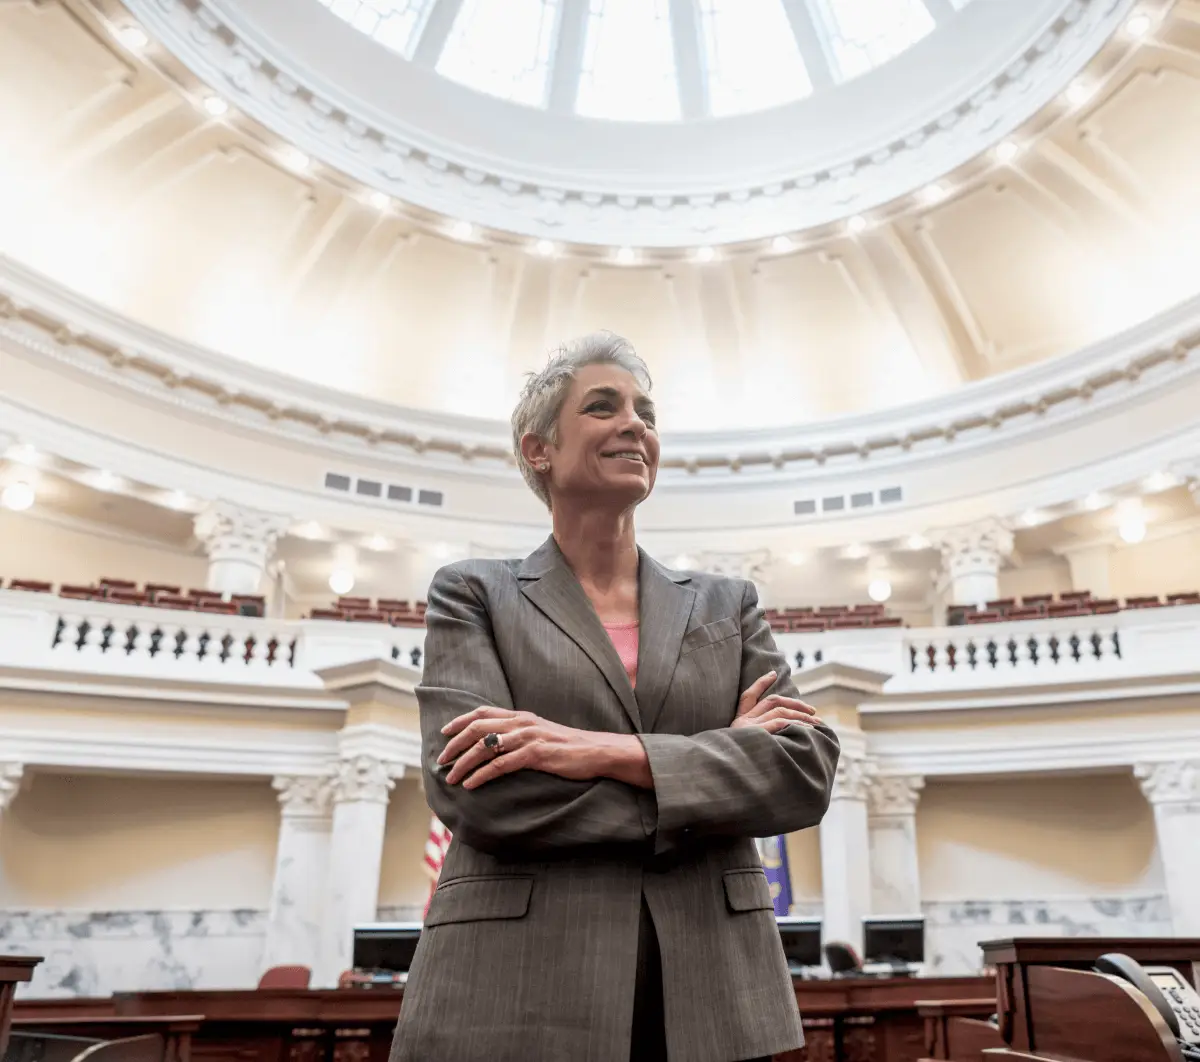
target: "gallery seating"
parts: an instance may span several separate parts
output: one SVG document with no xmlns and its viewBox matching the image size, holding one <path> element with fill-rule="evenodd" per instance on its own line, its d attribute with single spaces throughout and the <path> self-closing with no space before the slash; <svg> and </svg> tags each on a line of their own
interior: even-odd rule
<svg viewBox="0 0 1200 1062">
<path fill-rule="evenodd" d="M 161 583 L 147 583 L 140 586 L 134 581 L 105 578 L 88 585 L 63 583 L 56 590 L 52 582 L 14 578 L 5 586 L 0 580 L 0 587 L 15 591 L 57 594 L 60 598 L 83 601 L 105 601 L 115 604 L 151 607 L 255 617 L 265 617 L 266 603 L 264 595 L 233 594 L 227 601 L 220 592 L 198 589 L 183 590 L 181 586 Z"/>
<path fill-rule="evenodd" d="M 1149 595 L 1128 597 L 1122 601 L 1116 598 L 1094 598 L 1089 591 L 1061 592 L 1056 598 L 1051 594 L 1027 595 L 1019 599 L 1013 598 L 996 599 L 986 602 L 982 609 L 961 605 L 951 606 L 947 620 L 951 626 L 980 624 L 1038 619 L 1056 619 L 1097 615 L 1109 615 L 1124 610 L 1141 609 L 1200 604 L 1200 592 L 1180 592 L 1168 594 L 1164 597 Z"/>
</svg>

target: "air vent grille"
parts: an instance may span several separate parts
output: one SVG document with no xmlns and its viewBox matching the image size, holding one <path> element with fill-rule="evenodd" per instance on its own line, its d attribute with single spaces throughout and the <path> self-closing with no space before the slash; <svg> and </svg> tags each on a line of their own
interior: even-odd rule
<svg viewBox="0 0 1200 1062">
<path fill-rule="evenodd" d="M 847 510 L 862 510 L 881 505 L 893 505 L 903 501 L 903 490 L 898 485 L 873 491 L 856 491 L 846 494 L 824 496 L 819 499 L 809 498 L 795 500 L 793 504 L 794 515 L 800 517 L 812 517 L 821 514 L 843 513 Z"/>
<path fill-rule="evenodd" d="M 416 504 L 433 507 L 444 507 L 445 501 L 444 491 L 401 484 L 396 484 L 334 472 L 326 472 L 324 476 L 324 486 L 328 490 L 346 494 L 351 493 L 362 499 L 376 499 L 382 502 L 405 506 Z"/>
</svg>

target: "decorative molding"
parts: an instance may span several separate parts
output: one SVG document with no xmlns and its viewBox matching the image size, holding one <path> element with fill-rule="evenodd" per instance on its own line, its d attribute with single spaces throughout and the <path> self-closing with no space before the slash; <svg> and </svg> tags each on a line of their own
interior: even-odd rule
<svg viewBox="0 0 1200 1062">
<path fill-rule="evenodd" d="M 1134 772 L 1148 801 L 1155 806 L 1185 806 L 1200 812 L 1200 758 L 1154 763 L 1139 763 L 1135 765 Z"/>
<path fill-rule="evenodd" d="M 329 817 L 332 807 L 332 776 L 312 776 L 280 775 L 273 778 L 272 785 L 279 796 L 282 817 L 286 819 L 321 819 Z"/>
<path fill-rule="evenodd" d="M 24 764 L 17 762 L 0 763 L 0 814 L 8 810 L 21 788 L 24 775 Z"/>
<path fill-rule="evenodd" d="M 831 800 L 847 800 L 866 801 L 877 769 L 875 761 L 869 757 L 849 755 L 843 750 L 837 765 Z"/>
<path fill-rule="evenodd" d="M 340 458 L 417 463 L 443 474 L 450 469 L 489 479 L 502 479 L 525 491 L 513 464 L 509 429 L 500 421 L 407 409 L 365 397 L 351 396 L 184 342 L 93 303 L 7 257 L 0 255 L 0 342 L 15 355 L 74 372 L 162 406 L 174 415 L 189 414 L 291 446 L 306 445 Z M 788 429 L 675 434 L 664 437 L 664 451 L 681 455 L 663 460 L 658 489 L 684 489 L 703 471 L 704 483 L 793 482 L 798 474 L 825 478 L 871 462 L 897 469 L 984 448 L 1003 449 L 1022 439 L 1116 411 L 1200 375 L 1200 300 L 1199 296 L 1133 328 L 1068 355 L 960 387 L 949 394 L 898 408 Z"/>
<path fill-rule="evenodd" d="M 698 554 L 692 567 L 696 571 L 717 575 L 748 580 L 759 585 L 763 582 L 766 571 L 773 559 L 772 552 L 766 548 L 743 552 L 718 552 L 708 551 Z"/>
<path fill-rule="evenodd" d="M 901 197 L 975 158 L 1051 102 L 1110 39 L 1135 0 L 1080 0 L 1032 7 L 1039 19 L 1025 18 L 1020 25 L 1042 27 L 1040 38 L 1012 44 L 1018 51 L 1005 66 L 962 78 L 955 94 L 931 101 L 910 99 L 867 145 L 842 136 L 840 124 L 805 158 L 762 165 L 762 177 L 739 169 L 738 176 L 704 182 L 672 175 L 607 176 L 603 185 L 570 167 L 569 153 L 554 164 L 502 157 L 420 126 L 421 116 L 354 95 L 325 69 L 311 69 L 300 54 L 286 54 L 272 32 L 255 22 L 256 12 L 213 0 L 125 0 L 130 11 L 179 62 L 245 114 L 334 169 L 419 208 L 524 235 L 602 245 L 690 246 L 700 242 L 735 242 L 824 225 Z M 415 83 L 405 64 L 391 69 L 409 80 L 415 97 L 437 95 L 458 110 L 477 110 L 523 125 L 526 135 L 560 141 L 573 126 L 527 109 L 485 100 L 434 80 Z M 795 122 L 806 110 L 804 103 L 782 110 L 777 122 Z M 346 31 L 330 24 L 320 29 L 340 38 Z M 757 128 L 772 119 L 757 114 L 749 119 Z M 886 84 L 903 71 L 883 69 Z M 378 77 L 379 56 L 369 55 Z M 349 47 L 373 42 L 343 41 Z"/>
<path fill-rule="evenodd" d="M 387 764 L 378 758 L 364 753 L 340 760 L 332 784 L 333 802 L 338 803 L 359 802 L 388 804 L 390 790 L 394 788 L 395 780 Z"/>
<path fill-rule="evenodd" d="M 203 546 L 211 562 L 236 561 L 251 564 L 264 571 L 277 541 L 294 523 L 293 518 L 277 514 L 263 513 L 222 500 L 209 503 L 193 520 L 194 533 Z"/>
<path fill-rule="evenodd" d="M 875 775 L 870 782 L 867 795 L 869 815 L 873 818 L 910 817 L 915 815 L 921 791 L 926 783 L 924 777 L 919 775 Z"/>
</svg>

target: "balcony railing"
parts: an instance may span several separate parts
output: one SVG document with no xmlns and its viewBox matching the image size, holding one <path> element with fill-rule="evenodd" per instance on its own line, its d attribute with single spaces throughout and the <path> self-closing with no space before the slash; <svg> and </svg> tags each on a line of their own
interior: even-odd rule
<svg viewBox="0 0 1200 1062">
<path fill-rule="evenodd" d="M 320 669 L 380 657 L 420 670 L 425 629 L 340 621 L 263 619 L 64 599 L 46 594 L 0 591 L 0 668 L 12 674 L 32 673 L 318 689 Z M 793 669 L 801 672 L 824 662 L 838 662 L 887 673 L 887 693 L 923 693 L 1167 676 L 1200 670 L 1200 606 L 1177 606 L 1100 615 L 952 627 L 861 629 L 775 636 Z"/>
</svg>

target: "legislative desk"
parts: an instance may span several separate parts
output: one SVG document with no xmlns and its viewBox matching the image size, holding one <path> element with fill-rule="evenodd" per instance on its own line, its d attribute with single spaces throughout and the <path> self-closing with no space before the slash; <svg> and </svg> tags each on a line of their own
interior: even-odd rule
<svg viewBox="0 0 1200 1062">
<path fill-rule="evenodd" d="M 161 1017 L 184 1014 L 204 1016 L 191 1041 L 191 1062 L 386 1062 L 403 992 L 389 988 L 350 988 L 335 990 L 280 990 L 156 992 L 119 994 L 109 999 L 26 1000 L 16 1005 L 23 1026 L 52 1029 L 56 1022 L 67 1019 L 101 1021 L 106 1017 Z M 795 988 L 808 1042 L 807 1049 L 778 1056 L 779 1062 L 913 1062 L 925 1055 L 924 1022 L 916 1007 L 921 999 L 976 999 L 993 989 L 992 978 L 964 977 L 960 978 L 863 978 L 796 982 Z"/>
</svg>

